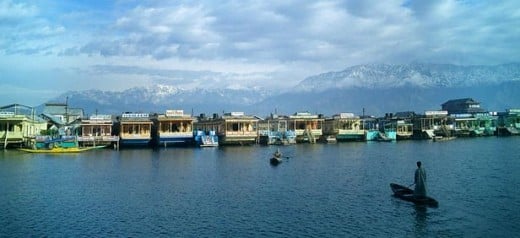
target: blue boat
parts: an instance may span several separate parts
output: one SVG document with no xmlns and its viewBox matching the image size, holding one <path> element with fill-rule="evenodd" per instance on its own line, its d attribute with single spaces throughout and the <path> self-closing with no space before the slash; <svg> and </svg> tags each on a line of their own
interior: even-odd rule
<svg viewBox="0 0 520 238">
<path fill-rule="evenodd" d="M 201 130 L 198 130 L 194 132 L 194 138 L 196 145 L 200 146 L 201 147 L 216 147 L 219 145 L 218 142 L 218 137 L 215 132 L 216 131 L 210 131 L 207 133 Z"/>
</svg>

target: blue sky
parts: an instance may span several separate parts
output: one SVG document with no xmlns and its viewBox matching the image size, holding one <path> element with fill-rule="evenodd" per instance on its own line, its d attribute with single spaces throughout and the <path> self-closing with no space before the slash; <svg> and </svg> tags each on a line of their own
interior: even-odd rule
<svg viewBox="0 0 520 238">
<path fill-rule="evenodd" d="M 349 66 L 370 63 L 385 63 L 396 64 L 416 62 L 429 63 L 449 63 L 463 65 L 489 65 L 517 62 L 520 57 L 520 3 L 516 0 L 495 1 L 449 0 L 427 1 L 368 0 L 360 1 L 269 1 L 156 1 L 117 0 L 73 1 L 35 0 L 30 1 L 0 0 L 0 105 L 18 103 L 34 106 L 44 102 L 66 91 L 94 89 L 118 91 L 137 86 L 164 84 L 185 88 L 204 87 L 240 88 L 263 87 L 268 89 L 287 90 L 308 76 L 324 72 L 341 70 Z"/>
</svg>

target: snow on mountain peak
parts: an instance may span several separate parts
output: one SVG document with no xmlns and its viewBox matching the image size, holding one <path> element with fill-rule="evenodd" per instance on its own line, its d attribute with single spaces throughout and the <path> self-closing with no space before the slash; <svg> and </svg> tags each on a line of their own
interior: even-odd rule
<svg viewBox="0 0 520 238">
<path fill-rule="evenodd" d="M 309 77 L 302 81 L 295 90 L 306 91 L 314 90 L 321 91 L 333 88 L 350 88 L 354 87 L 365 88 L 392 88 L 405 86 L 426 87 L 454 87 L 471 86 L 509 81 L 520 80 L 520 64 L 511 64 L 492 66 L 461 66 L 444 64 L 410 64 L 402 65 L 380 64 L 363 65 L 353 66 L 338 72 L 329 72 Z"/>
</svg>

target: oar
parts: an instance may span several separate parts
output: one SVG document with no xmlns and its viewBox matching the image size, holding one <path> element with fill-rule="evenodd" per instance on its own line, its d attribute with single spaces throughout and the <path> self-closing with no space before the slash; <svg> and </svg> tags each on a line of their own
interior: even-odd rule
<svg viewBox="0 0 520 238">
<path fill-rule="evenodd" d="M 409 185 L 408 188 L 409 188 L 416 183 L 413 183 Z"/>
</svg>

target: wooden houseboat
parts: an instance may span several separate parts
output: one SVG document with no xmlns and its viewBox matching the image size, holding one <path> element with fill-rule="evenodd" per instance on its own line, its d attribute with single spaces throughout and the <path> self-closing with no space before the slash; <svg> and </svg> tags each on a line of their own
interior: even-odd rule
<svg viewBox="0 0 520 238">
<path fill-rule="evenodd" d="M 448 115 L 448 111 L 444 110 L 437 111 L 425 111 L 424 115 L 418 115 L 412 120 L 413 126 L 413 139 L 424 139 L 445 138 L 452 137 L 454 128 L 453 121 Z"/>
<path fill-rule="evenodd" d="M 81 119 L 79 132 L 78 139 L 80 146 L 107 146 L 113 144 L 117 149 L 119 146 L 119 137 L 113 132 L 114 122 L 111 115 L 93 115 L 86 119 Z"/>
<path fill-rule="evenodd" d="M 416 116 L 415 112 L 409 111 L 405 112 L 398 112 L 394 114 L 393 113 L 392 124 L 394 125 L 396 132 L 396 139 L 399 140 L 404 140 L 411 139 L 413 136 L 413 120 Z"/>
<path fill-rule="evenodd" d="M 334 115 L 330 118 L 325 119 L 323 125 L 323 134 L 326 136 L 330 136 L 334 137 L 338 141 L 361 141 L 365 139 L 365 132 L 363 129 L 363 125 L 360 117 L 356 116 L 352 113 L 341 113 Z"/>
<path fill-rule="evenodd" d="M 480 113 L 476 114 L 455 114 L 449 115 L 454 118 L 454 130 L 455 136 L 461 137 L 465 137 L 472 136 L 470 137 L 481 136 L 490 136 L 495 134 L 496 130 L 496 116 L 492 115 L 488 113 Z"/>
<path fill-rule="evenodd" d="M 379 118 L 377 121 L 378 125 L 378 129 L 375 140 L 378 141 L 383 141 L 387 142 L 392 141 L 396 141 L 397 139 L 397 123 L 394 119 L 388 118 Z"/>
<path fill-rule="evenodd" d="M 364 140 L 367 141 L 375 141 L 379 139 L 377 138 L 380 138 L 379 124 L 376 118 L 369 116 L 363 116 L 362 118 L 361 116 L 361 121 L 362 129 L 364 133 Z"/>
<path fill-rule="evenodd" d="M 281 145 L 296 144 L 296 134 L 294 130 L 288 130 L 288 121 L 289 117 L 273 114 L 267 118 L 259 121 L 258 123 L 259 143 L 266 145 Z"/>
<path fill-rule="evenodd" d="M 18 104 L 12 104 L 0 108 L 0 144 L 3 148 L 7 148 L 9 145 L 21 147 L 22 146 L 27 146 L 34 138 L 47 129 L 47 123 L 40 118 L 34 115 L 34 108 Z"/>
<path fill-rule="evenodd" d="M 120 142 L 121 146 L 147 146 L 151 142 L 152 136 L 152 122 L 148 113 L 123 113 L 120 117 L 118 122 L 119 134 Z"/>
<path fill-rule="evenodd" d="M 226 113 L 221 116 L 214 114 L 212 118 L 201 117 L 195 124 L 196 131 L 215 131 L 215 133 L 218 137 L 218 141 L 219 145 L 239 145 L 256 144 L 258 135 L 257 125 L 259 120 L 257 117 L 245 115 L 244 112 L 232 112 L 230 113 Z"/>
<path fill-rule="evenodd" d="M 497 126 L 497 135 L 502 136 L 516 135 L 520 135 L 520 109 L 508 109 L 504 112 L 498 113 Z"/>
<path fill-rule="evenodd" d="M 183 110 L 168 110 L 163 114 L 158 115 L 153 119 L 154 125 L 154 140 L 157 145 L 165 147 L 169 145 L 184 146 L 189 145 L 193 145 L 194 141 L 193 126 L 195 118 L 190 115 L 186 115 Z"/>
<path fill-rule="evenodd" d="M 288 122 L 288 130 L 294 130 L 296 135 L 296 142 L 299 143 L 305 142 L 314 143 L 323 135 L 323 129 L 322 131 L 324 119 L 319 115 L 314 115 L 308 112 L 299 112 L 289 116 Z"/>
</svg>

